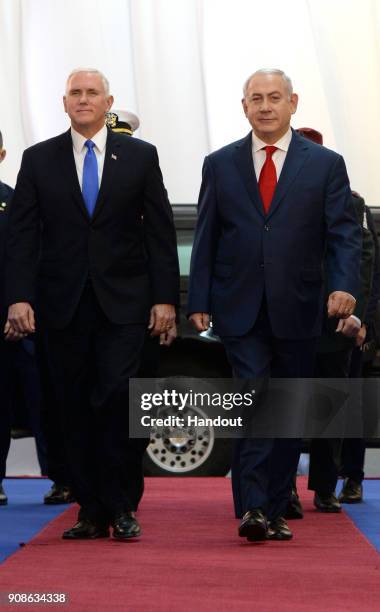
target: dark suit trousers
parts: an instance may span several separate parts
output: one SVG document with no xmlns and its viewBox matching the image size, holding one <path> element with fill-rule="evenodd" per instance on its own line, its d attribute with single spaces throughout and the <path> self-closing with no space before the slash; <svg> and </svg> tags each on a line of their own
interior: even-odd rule
<svg viewBox="0 0 380 612">
<path fill-rule="evenodd" d="M 246 511 L 256 508 L 263 508 L 270 520 L 282 515 L 285 510 L 290 494 L 293 475 L 297 467 L 301 448 L 301 439 L 292 439 L 244 438 L 235 441 L 232 465 L 232 485 L 236 517 L 241 517 Z M 312 377 L 313 372 L 316 339 L 298 340 L 277 339 L 273 336 L 269 320 L 265 301 L 264 301 L 255 325 L 249 333 L 241 337 L 223 337 L 224 346 L 235 377 L 244 379 L 262 377 L 284 378 Z"/>
<path fill-rule="evenodd" d="M 330 438 L 316 438 L 311 440 L 310 447 L 310 462 L 309 471 L 308 488 L 317 492 L 323 495 L 327 495 L 335 491 L 339 472 L 342 443 L 342 439 Z M 349 373 L 352 348 L 348 347 L 347 349 L 329 353 L 318 353 L 316 359 L 316 365 L 314 374 L 316 378 L 347 378 Z"/>
<path fill-rule="evenodd" d="M 58 403 L 59 399 L 53 381 L 51 366 L 49 362 L 46 343 L 46 338 L 43 333 L 38 333 L 35 338 L 36 348 L 36 357 L 40 376 L 41 392 L 41 421 L 47 449 L 47 476 L 56 484 L 62 486 L 68 486 L 69 482 L 69 476 L 61 420 L 61 411 Z"/>
<path fill-rule="evenodd" d="M 60 398 L 62 424 L 68 462 L 70 482 L 73 492 L 81 507 L 81 515 L 100 521 L 111 521 L 114 516 L 122 512 L 135 510 L 142 492 L 142 457 L 147 442 L 140 440 L 130 440 L 128 434 L 128 396 L 129 378 L 135 376 L 138 369 L 146 328 L 145 324 L 127 325 L 115 325 L 108 320 L 99 305 L 90 281 L 85 287 L 75 314 L 69 325 L 61 330 L 47 329 L 48 350 Z"/>
<path fill-rule="evenodd" d="M 341 454 L 341 463 L 340 468 L 342 477 L 347 477 L 359 483 L 364 479 L 364 468 L 366 444 L 365 439 L 361 438 L 347 438 L 343 440 Z M 353 351 L 351 361 L 349 374 L 351 378 L 359 378 L 363 376 L 363 353 L 357 346 Z M 362 405 L 366 406 L 366 398 L 362 396 Z M 365 385 L 362 392 L 365 396 Z"/>
<path fill-rule="evenodd" d="M 9 345 L 0 337 L 0 482 L 4 479 L 6 472 L 6 462 L 10 446 L 11 436 L 11 398 L 12 388 L 11 377 L 10 354 Z"/>
<path fill-rule="evenodd" d="M 37 453 L 42 475 L 47 475 L 47 459 L 46 444 L 42 430 L 41 421 L 41 393 L 37 368 L 34 352 L 34 342 L 28 339 L 15 342 L 7 342 L 0 337 L 0 467 L 0 480 L 5 477 L 6 462 L 11 440 L 11 430 L 16 418 L 21 420 L 21 425 L 30 428 L 35 439 Z"/>
</svg>

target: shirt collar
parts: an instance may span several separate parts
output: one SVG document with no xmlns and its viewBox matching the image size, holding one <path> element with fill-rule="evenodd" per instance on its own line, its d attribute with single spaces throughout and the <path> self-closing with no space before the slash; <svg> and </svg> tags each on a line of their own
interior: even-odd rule
<svg viewBox="0 0 380 612">
<path fill-rule="evenodd" d="M 102 153 L 106 145 L 107 135 L 107 127 L 104 125 L 91 139 L 94 143 L 99 152 Z M 71 133 L 74 150 L 79 154 L 81 153 L 85 145 L 85 143 L 88 139 L 84 136 L 79 133 L 71 126 Z"/>
<path fill-rule="evenodd" d="M 287 152 L 292 138 L 292 131 L 290 126 L 288 130 L 274 145 L 277 149 Z M 252 132 L 253 152 L 255 153 L 260 150 L 269 145 L 260 139 Z"/>
</svg>

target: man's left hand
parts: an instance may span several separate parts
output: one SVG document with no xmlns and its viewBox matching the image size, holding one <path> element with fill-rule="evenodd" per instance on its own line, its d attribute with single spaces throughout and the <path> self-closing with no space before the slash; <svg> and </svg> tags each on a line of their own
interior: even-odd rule
<svg viewBox="0 0 380 612">
<path fill-rule="evenodd" d="M 151 330 L 151 336 L 156 336 L 167 335 L 170 330 L 175 326 L 176 314 L 174 305 L 168 304 L 156 304 L 151 308 L 150 315 L 150 319 L 148 329 Z"/>
<path fill-rule="evenodd" d="M 360 330 L 361 326 L 360 321 L 351 316 L 346 319 L 340 319 L 335 332 L 339 332 L 346 337 L 353 338 L 357 336 Z"/>
<path fill-rule="evenodd" d="M 177 330 L 176 323 L 174 323 L 173 327 L 168 330 L 167 332 L 163 333 L 160 334 L 160 345 L 169 347 L 173 342 L 177 336 Z"/>
<path fill-rule="evenodd" d="M 328 317 L 335 317 L 345 319 L 353 314 L 356 303 L 356 301 L 353 296 L 346 292 L 340 291 L 335 291 L 329 295 L 327 306 L 328 312 Z"/>
</svg>

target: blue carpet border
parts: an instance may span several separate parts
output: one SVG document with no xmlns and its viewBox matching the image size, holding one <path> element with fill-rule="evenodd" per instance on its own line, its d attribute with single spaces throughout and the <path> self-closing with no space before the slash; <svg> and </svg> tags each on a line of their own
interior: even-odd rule
<svg viewBox="0 0 380 612">
<path fill-rule="evenodd" d="M 43 504 L 43 497 L 52 485 L 50 480 L 42 478 L 10 478 L 3 481 L 3 486 L 8 499 L 8 505 L 0 506 L 0 563 L 18 550 L 25 543 L 29 541 L 36 535 L 51 521 L 67 509 L 68 504 L 52 506 Z"/>
</svg>

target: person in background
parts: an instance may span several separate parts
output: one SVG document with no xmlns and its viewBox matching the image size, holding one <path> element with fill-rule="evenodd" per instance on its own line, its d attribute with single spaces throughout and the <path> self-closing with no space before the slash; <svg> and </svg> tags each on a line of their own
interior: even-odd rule
<svg viewBox="0 0 380 612">
<path fill-rule="evenodd" d="M 174 323 L 172 327 L 159 337 L 152 335 L 151 330 L 147 330 L 141 356 L 140 365 L 136 377 L 147 378 L 154 378 L 157 376 L 160 358 L 160 346 L 170 346 L 177 336 L 176 324 Z M 114 132 L 118 134 L 123 134 L 127 136 L 133 136 L 140 126 L 140 122 L 137 115 L 127 110 L 121 110 L 114 109 L 106 114 L 106 125 Z M 143 463 L 140 464 L 139 471 L 136 469 L 134 484 L 135 485 L 131 495 L 133 502 L 133 510 L 137 511 L 144 489 Z M 151 440 L 148 438 L 136 439 L 130 440 L 130 444 L 137 447 L 143 454 Z M 127 477 L 127 467 L 125 473 Z"/>
<path fill-rule="evenodd" d="M 353 350 L 350 367 L 350 377 L 355 378 L 365 377 L 376 354 L 377 340 L 375 326 L 375 320 L 380 293 L 380 255 L 379 242 L 373 217 L 369 207 L 365 205 L 363 228 L 371 234 L 374 247 L 374 272 L 371 293 L 362 325 L 356 338 L 355 346 Z M 363 499 L 363 488 L 365 452 L 366 444 L 364 438 L 345 438 L 342 444 L 340 462 L 340 474 L 344 479 L 343 487 L 338 497 L 339 503 L 361 503 Z M 366 400 L 366 389 L 364 384 L 362 399 L 363 406 L 367 405 L 373 398 Z M 362 199 L 360 195 L 354 192 L 355 197 Z"/>
<path fill-rule="evenodd" d="M 330 319 L 325 308 L 321 336 L 318 340 L 314 376 L 318 378 L 349 378 L 351 358 L 355 344 L 361 328 L 361 322 L 365 316 L 372 283 L 374 258 L 373 240 L 370 232 L 363 226 L 364 210 L 364 200 L 352 191 L 352 205 L 362 230 L 362 247 L 360 261 L 360 281 L 359 290 L 354 312 L 349 318 L 337 320 Z M 335 493 L 340 463 L 340 455 L 343 440 L 335 438 L 317 438 L 311 440 L 310 447 L 309 488 L 315 491 L 314 502 L 316 509 L 322 512 L 340 512 L 341 507 Z M 286 513 L 286 518 L 302 518 L 302 509 L 294 482 L 290 501 Z M 301 136 L 323 146 L 323 134 L 312 128 L 300 128 L 296 130 Z"/>
<path fill-rule="evenodd" d="M 26 338 L 12 343 L 6 343 L 3 334 L 0 339 L 0 396 L 1 400 L 0 421 L 0 505 L 6 505 L 8 500 L 3 488 L 2 482 L 6 473 L 6 462 L 10 446 L 11 436 L 15 423 L 23 429 L 27 429 L 27 435 L 34 435 L 37 453 L 42 476 L 47 474 L 47 457 L 46 444 L 42 429 L 40 409 L 41 405 L 41 391 L 35 355 L 35 346 L 33 341 Z M 5 261 L 5 248 L 7 239 L 9 214 L 13 192 L 11 187 L 0 181 L 0 322 L 4 327 L 7 317 L 4 291 Z M 0 163 L 6 158 L 6 152 L 4 146 L 2 133 L 0 131 Z"/>
<path fill-rule="evenodd" d="M 5 477 L 6 461 L 10 445 L 11 417 L 10 371 L 7 347 L 2 336 L 0 339 L 0 385 L 1 403 L 2 407 L 0 413 L 0 505 L 6 505 L 8 500 L 3 488 L 2 482 Z M 0 181 L 0 324 L 5 324 L 7 316 L 6 312 L 4 292 L 4 274 L 6 237 L 8 218 L 9 204 L 14 190 L 8 185 Z M 2 133 L 0 131 L 0 163 L 5 159 L 6 153 L 4 146 Z"/>
</svg>

